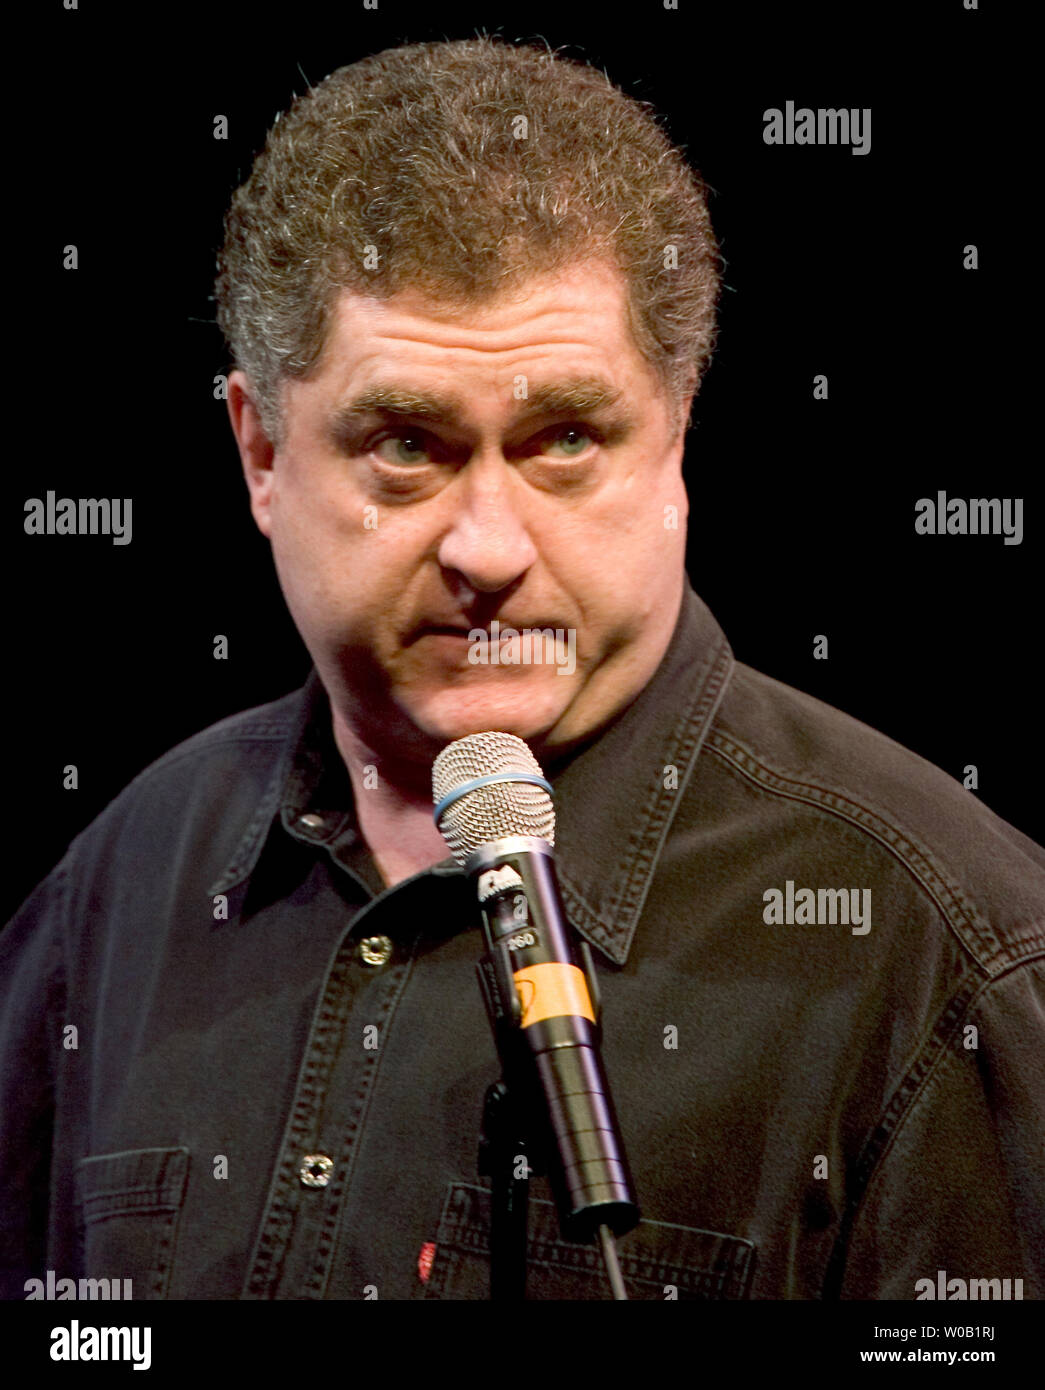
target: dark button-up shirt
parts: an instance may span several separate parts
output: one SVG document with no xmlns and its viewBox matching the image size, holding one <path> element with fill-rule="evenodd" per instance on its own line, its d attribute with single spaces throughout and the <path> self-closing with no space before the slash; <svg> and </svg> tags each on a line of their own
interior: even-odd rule
<svg viewBox="0 0 1045 1390">
<path fill-rule="evenodd" d="M 632 1298 L 912 1298 L 941 1279 L 1010 1281 L 1008 1297 L 1045 1298 L 1045 853 L 937 768 L 838 711 L 739 664 L 704 603 L 687 590 L 673 641 L 651 682 L 605 732 L 554 772 L 557 869 L 570 922 L 591 947 L 603 1001 L 604 1055 L 644 1220 L 618 1247 Z M 145 770 L 77 840 L 0 936 L 5 1296 L 21 1298 L 27 1278 L 132 1280 L 133 1298 L 488 1298 L 489 1183 L 476 1170 L 483 1096 L 500 1069 L 474 970 L 483 946 L 473 887 L 450 859 L 387 889 L 359 832 L 348 775 L 334 745 L 328 698 L 314 674 L 302 691 L 213 725 Z M 598 1250 L 563 1242 L 544 1178 L 530 1185 L 530 1298 L 607 1298 Z"/>
</svg>

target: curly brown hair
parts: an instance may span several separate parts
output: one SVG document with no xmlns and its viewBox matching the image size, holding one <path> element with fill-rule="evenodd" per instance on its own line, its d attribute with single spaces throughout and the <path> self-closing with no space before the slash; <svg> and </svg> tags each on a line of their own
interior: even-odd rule
<svg viewBox="0 0 1045 1390">
<path fill-rule="evenodd" d="M 546 49 L 488 36 L 391 48 L 337 70 L 278 116 L 248 178 L 231 197 L 216 280 L 217 316 L 237 366 L 246 373 L 266 432 L 276 445 L 282 438 L 279 387 L 285 377 L 305 377 L 321 360 L 332 308 L 342 289 L 383 299 L 406 287 L 418 288 L 463 311 L 516 289 L 537 274 L 555 272 L 580 259 L 608 259 L 626 278 L 631 335 L 673 402 L 680 425 L 682 406 L 699 381 L 713 349 L 720 259 L 708 212 L 705 185 L 661 127 L 650 105 L 622 93 L 603 72 Z"/>
</svg>

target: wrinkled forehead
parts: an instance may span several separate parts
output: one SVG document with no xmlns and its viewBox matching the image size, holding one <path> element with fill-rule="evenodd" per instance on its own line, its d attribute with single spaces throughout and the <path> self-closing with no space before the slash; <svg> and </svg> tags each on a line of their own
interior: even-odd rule
<svg viewBox="0 0 1045 1390">
<path fill-rule="evenodd" d="M 409 415 L 420 423 L 460 425 L 477 396 L 518 404 L 516 414 L 609 412 L 657 395 L 660 383 L 635 344 L 631 332 L 626 281 L 612 265 L 584 261 L 561 272 L 535 276 L 500 295 L 471 304 L 439 297 L 429 289 L 411 286 L 385 298 L 342 289 L 332 307 L 326 344 L 317 371 L 309 375 L 316 395 L 357 412 Z"/>
</svg>

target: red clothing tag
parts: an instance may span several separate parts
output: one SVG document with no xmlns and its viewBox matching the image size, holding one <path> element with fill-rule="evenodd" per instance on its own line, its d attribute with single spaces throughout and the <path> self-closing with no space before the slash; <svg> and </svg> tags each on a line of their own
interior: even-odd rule
<svg viewBox="0 0 1045 1390">
<path fill-rule="evenodd" d="M 432 1242 L 425 1242 L 421 1248 L 418 1260 L 418 1273 L 422 1282 L 426 1284 L 429 1278 L 436 1251 L 436 1244 Z"/>
</svg>

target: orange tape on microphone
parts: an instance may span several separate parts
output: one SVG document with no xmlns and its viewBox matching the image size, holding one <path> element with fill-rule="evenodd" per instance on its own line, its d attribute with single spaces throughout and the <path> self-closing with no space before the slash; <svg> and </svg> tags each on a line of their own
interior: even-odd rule
<svg viewBox="0 0 1045 1390">
<path fill-rule="evenodd" d="M 583 1016 L 595 1023 L 595 1017 L 584 974 L 577 966 L 559 962 L 549 962 L 525 967 L 513 974 L 523 1012 L 521 1027 L 525 1028 L 544 1019 L 565 1016 Z"/>
</svg>

